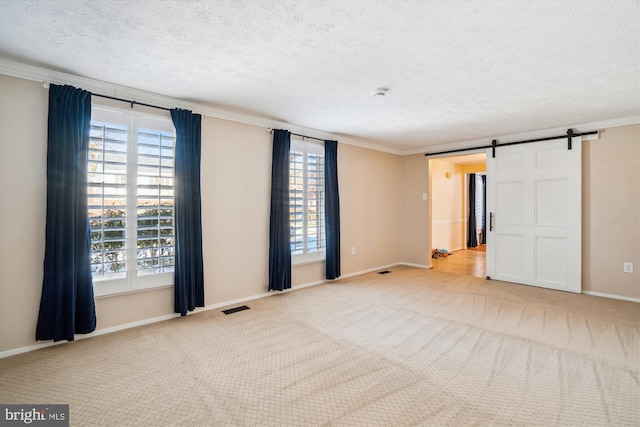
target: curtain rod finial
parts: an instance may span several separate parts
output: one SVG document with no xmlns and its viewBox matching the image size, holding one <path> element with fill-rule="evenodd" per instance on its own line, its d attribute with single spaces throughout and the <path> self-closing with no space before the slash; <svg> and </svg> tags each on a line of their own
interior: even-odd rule
<svg viewBox="0 0 640 427">
<path fill-rule="evenodd" d="M 42 84 L 43 88 L 45 88 L 45 89 L 49 88 L 50 85 L 48 81 L 43 81 Z"/>
</svg>

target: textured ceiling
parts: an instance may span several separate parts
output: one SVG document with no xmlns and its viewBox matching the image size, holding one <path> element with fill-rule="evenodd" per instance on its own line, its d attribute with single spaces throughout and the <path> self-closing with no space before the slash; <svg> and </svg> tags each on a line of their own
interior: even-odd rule
<svg viewBox="0 0 640 427">
<path fill-rule="evenodd" d="M 640 114 L 640 10 L 639 1 L 451 1 L 243 0 L 213 1 L 0 0 L 0 53 L 2 57 L 115 84 L 245 112 L 314 129 L 361 138 L 400 150 L 624 117 Z M 391 89 L 385 98 L 374 98 L 371 93 L 380 86 Z"/>
</svg>

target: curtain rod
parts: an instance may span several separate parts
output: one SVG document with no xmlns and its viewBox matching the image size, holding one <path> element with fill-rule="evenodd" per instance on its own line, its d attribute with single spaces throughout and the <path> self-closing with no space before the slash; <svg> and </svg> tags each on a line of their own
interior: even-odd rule
<svg viewBox="0 0 640 427">
<path fill-rule="evenodd" d="M 145 103 L 138 102 L 134 100 L 129 100 L 121 98 L 110 96 L 98 94 L 91 92 L 91 95 L 99 97 L 118 101 L 125 102 L 130 104 L 133 109 L 134 105 L 138 105 L 148 107 L 159 109 L 167 111 L 171 111 L 171 109 L 169 108 L 153 105 Z"/>
<path fill-rule="evenodd" d="M 326 141 L 323 139 L 314 137 L 300 134 L 296 133 L 290 132 L 291 135 L 302 137 L 304 141 L 304 139 L 312 139 L 323 142 Z M 274 129 L 268 128 L 268 130 L 271 134 L 272 133 Z"/>
<path fill-rule="evenodd" d="M 593 131 L 581 133 L 574 133 L 572 129 L 568 129 L 567 134 L 559 136 L 547 137 L 525 140 L 511 142 L 498 144 L 497 140 L 493 140 L 492 144 L 488 145 L 473 147 L 458 149 L 429 153 L 425 153 L 426 157 L 436 155 L 456 153 L 480 149 L 493 148 L 495 158 L 495 148 L 499 147 L 545 141 L 550 140 L 565 139 L 569 138 L 569 149 L 571 149 L 570 142 L 570 138 L 576 136 L 581 136 L 597 134 L 599 131 Z"/>
</svg>

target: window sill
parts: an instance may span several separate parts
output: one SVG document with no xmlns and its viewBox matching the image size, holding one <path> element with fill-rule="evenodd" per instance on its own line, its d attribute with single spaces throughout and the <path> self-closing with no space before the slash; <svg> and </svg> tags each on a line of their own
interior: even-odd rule
<svg viewBox="0 0 640 427">
<path fill-rule="evenodd" d="M 292 255 L 291 262 L 292 266 L 298 266 L 322 262 L 325 262 L 326 257 L 324 252 L 320 252 L 322 253 L 304 254 L 296 255 Z"/>
<path fill-rule="evenodd" d="M 173 285 L 165 285 L 156 287 L 140 289 L 131 290 L 109 293 L 99 294 L 95 292 L 95 284 L 94 286 L 94 299 L 100 299 L 114 297 L 151 291 L 169 288 L 173 288 Z"/>
<path fill-rule="evenodd" d="M 174 275 L 173 271 L 166 273 L 152 274 L 137 276 L 134 278 L 119 277 L 115 278 L 94 278 L 93 284 L 94 292 L 94 298 L 98 298 L 114 296 L 170 287 L 173 287 Z"/>
</svg>

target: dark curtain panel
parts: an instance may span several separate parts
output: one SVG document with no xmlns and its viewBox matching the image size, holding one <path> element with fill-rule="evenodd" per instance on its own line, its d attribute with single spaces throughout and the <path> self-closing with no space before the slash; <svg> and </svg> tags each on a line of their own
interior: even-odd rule
<svg viewBox="0 0 640 427">
<path fill-rule="evenodd" d="M 73 341 L 76 333 L 86 334 L 96 330 L 96 321 L 92 276 L 90 262 L 91 244 L 88 212 L 87 183 L 88 152 L 90 133 L 91 107 L 91 96 L 89 92 L 71 87 L 51 84 L 49 94 L 47 165 L 47 195 L 44 276 L 36 335 L 36 340 Z"/>
<path fill-rule="evenodd" d="M 482 175 L 481 177 L 482 181 L 482 187 L 483 199 L 482 203 L 483 207 L 482 212 L 482 233 L 481 244 L 486 244 L 486 175 Z"/>
<path fill-rule="evenodd" d="M 187 110 L 173 109 L 171 115 L 176 131 L 175 162 L 174 169 L 175 237 L 174 311 L 184 316 L 195 307 L 204 307 L 204 290 L 202 244 L 201 195 L 200 175 L 201 165 L 201 122 L 202 116 Z"/>
<path fill-rule="evenodd" d="M 337 153 L 338 141 L 325 140 L 325 147 L 325 220 L 326 246 L 326 278 L 330 280 L 338 278 L 341 274 L 340 263 L 340 214 L 337 165 Z"/>
<path fill-rule="evenodd" d="M 274 290 L 282 291 L 291 287 L 291 257 L 290 234 L 289 189 L 289 178 L 290 132 L 285 130 L 273 130 L 273 137 L 271 192 L 269 250 L 269 291 Z"/>
<path fill-rule="evenodd" d="M 477 247 L 476 226 L 476 216 L 475 212 L 476 194 L 476 175 L 473 173 L 469 174 L 468 193 L 468 216 L 467 239 L 467 248 L 473 248 Z"/>
</svg>

